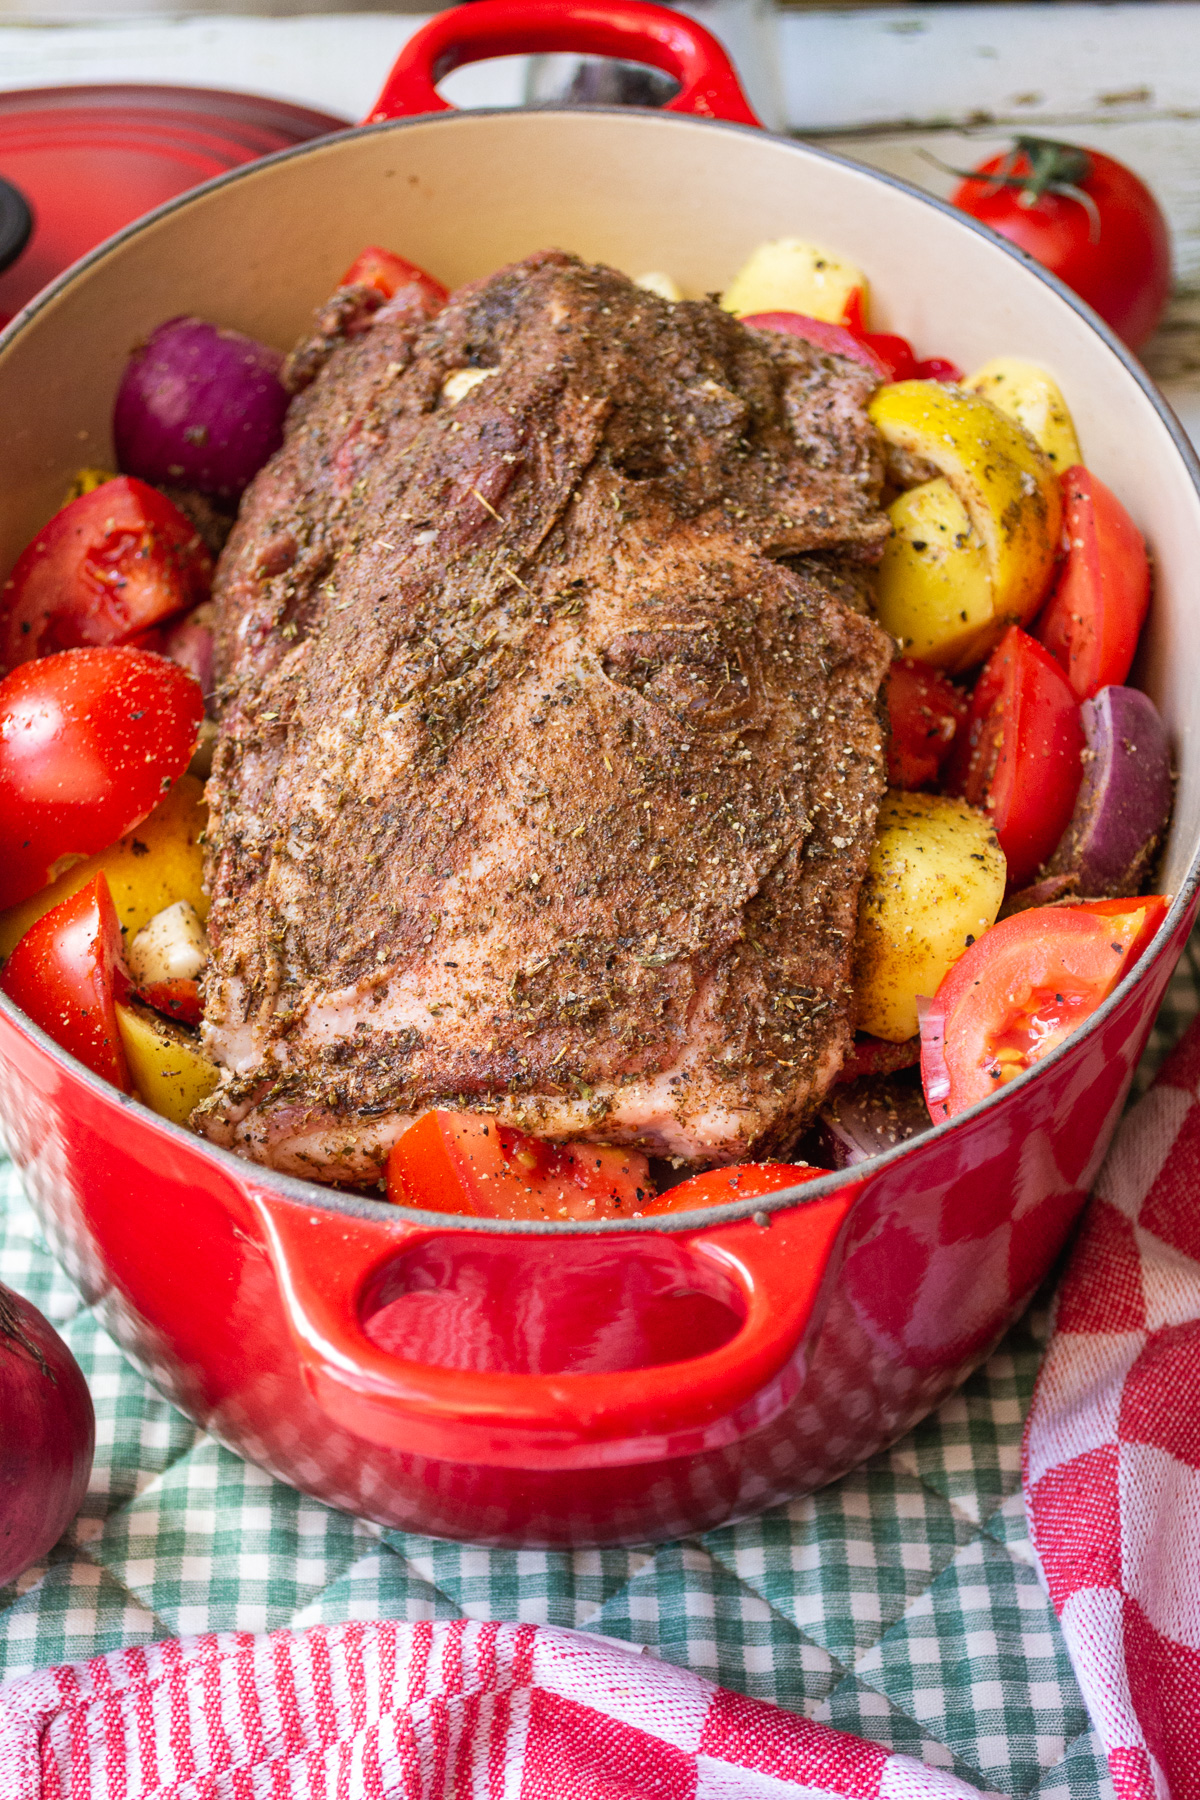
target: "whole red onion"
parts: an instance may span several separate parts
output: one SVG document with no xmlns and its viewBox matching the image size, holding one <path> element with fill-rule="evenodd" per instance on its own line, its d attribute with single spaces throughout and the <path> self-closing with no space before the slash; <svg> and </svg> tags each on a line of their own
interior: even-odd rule
<svg viewBox="0 0 1200 1800">
<path fill-rule="evenodd" d="M 289 397 L 278 378 L 283 359 L 281 353 L 236 330 L 220 328 L 198 318 L 183 316 L 163 322 L 131 356 L 118 390 L 113 417 L 114 444 L 121 470 L 155 484 L 178 485 L 224 499 L 237 498 L 280 444 Z"/>
<path fill-rule="evenodd" d="M 91 1398 L 79 1366 L 61 1337 L 31 1303 L 0 1284 L 0 1585 L 6 1584 L 47 1553 L 77 1515 L 87 1487 L 93 1459 L 95 1424 Z"/>
</svg>

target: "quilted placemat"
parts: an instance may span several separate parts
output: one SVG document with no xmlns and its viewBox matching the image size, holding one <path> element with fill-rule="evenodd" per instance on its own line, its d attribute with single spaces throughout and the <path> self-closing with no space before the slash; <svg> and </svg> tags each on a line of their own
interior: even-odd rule
<svg viewBox="0 0 1200 1800">
<path fill-rule="evenodd" d="M 1051 1608 L 1038 1582 L 1019 1489 L 1020 1436 L 1046 1331 L 1046 1293 L 963 1390 L 896 1446 L 826 1490 L 746 1523 L 655 1548 L 576 1552 L 497 1552 L 384 1530 L 300 1496 L 219 1446 L 137 1376 L 50 1255 L 10 1165 L 0 1163 L 0 1280 L 30 1297 L 61 1330 L 88 1378 L 97 1411 L 97 1452 L 88 1497 L 73 1530 L 50 1557 L 0 1593 L 0 1677 L 182 1633 L 372 1619 L 493 1618 L 568 1626 L 635 1643 L 722 1684 L 833 1724 L 952 1771 L 996 1795 L 1111 1800 L 1112 1789 Z M 1198 1007 L 1200 939 L 1194 936 L 1173 983 L 1142 1072 L 1144 1080 Z"/>
</svg>

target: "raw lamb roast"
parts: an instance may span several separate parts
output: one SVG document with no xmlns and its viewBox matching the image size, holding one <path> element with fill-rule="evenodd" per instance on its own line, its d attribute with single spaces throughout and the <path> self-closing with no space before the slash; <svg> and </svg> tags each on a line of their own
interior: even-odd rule
<svg viewBox="0 0 1200 1800">
<path fill-rule="evenodd" d="M 884 777 L 877 697 L 890 643 L 860 609 L 861 572 L 885 538 L 878 445 L 864 411 L 872 376 L 793 339 L 749 330 L 709 302 L 669 304 L 613 271 L 548 251 L 459 292 L 432 322 L 393 307 L 368 316 L 353 291 L 334 302 L 291 364 L 297 386 L 284 445 L 250 490 L 218 572 L 218 666 L 224 704 L 210 796 L 211 944 L 203 1035 L 227 1077 L 194 1121 L 212 1139 L 279 1169 L 332 1181 L 371 1181 L 404 1125 L 434 1105 L 486 1111 L 536 1134 L 628 1144 L 702 1166 L 779 1152 L 792 1142 L 838 1070 L 854 1029 L 850 972 L 857 903 Z"/>
</svg>

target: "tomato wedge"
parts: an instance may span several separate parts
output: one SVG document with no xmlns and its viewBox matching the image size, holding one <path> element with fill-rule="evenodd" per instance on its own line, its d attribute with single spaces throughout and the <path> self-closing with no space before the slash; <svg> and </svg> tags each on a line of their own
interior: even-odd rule
<svg viewBox="0 0 1200 1800">
<path fill-rule="evenodd" d="M 421 268 L 396 254 L 379 246 L 370 246 L 363 250 L 342 276 L 340 286 L 358 285 L 372 288 L 387 301 L 394 300 L 403 290 L 411 290 L 411 296 L 428 316 L 432 317 L 442 310 L 448 298 L 448 290 Z"/>
<path fill-rule="evenodd" d="M 889 366 L 890 372 L 888 379 L 893 382 L 915 379 L 918 363 L 910 343 L 900 335 L 887 333 L 863 332 L 858 334 L 862 343 Z"/>
<path fill-rule="evenodd" d="M 507 1219 L 569 1220 L 626 1219 L 721 1205 L 769 1194 L 819 1177 L 828 1172 L 800 1164 L 764 1163 L 708 1170 L 656 1196 L 646 1157 L 639 1152 L 578 1141 L 556 1145 L 500 1124 L 486 1115 L 432 1109 L 417 1119 L 392 1147 L 387 1166 L 388 1197 L 392 1202 L 434 1211 Z"/>
<path fill-rule="evenodd" d="M 187 1026 L 196 1027 L 201 1023 L 202 1011 L 197 980 L 178 977 L 155 982 L 144 983 L 135 990 L 138 996 L 162 1016 Z"/>
<path fill-rule="evenodd" d="M 912 379 L 957 383 L 962 381 L 965 372 L 958 365 L 949 359 L 934 357 L 918 361 L 914 367 Z"/>
<path fill-rule="evenodd" d="M 965 727 L 959 731 L 948 771 L 949 790 L 989 813 L 1008 864 L 1009 888 L 1023 887 L 1055 848 L 1070 821 L 1082 776 L 1082 755 L 1085 744 L 1078 703 L 1063 672 L 1048 650 L 1015 625 L 1009 627 L 978 678 Z"/>
<path fill-rule="evenodd" d="M 0 909 L 30 897 L 55 878 L 64 859 L 74 860 L 104 850 L 149 815 L 186 767 L 195 746 L 203 710 L 203 697 L 196 681 L 178 665 L 149 652 L 128 647 L 73 650 L 21 665 L 0 680 Z"/>
<path fill-rule="evenodd" d="M 646 1158 L 641 1153 L 582 1142 L 550 1143 L 504 1125 L 486 1115 L 438 1109 L 424 1113 L 400 1137 L 390 1152 L 387 1169 L 388 1196 L 393 1202 L 434 1211 L 507 1219 L 580 1220 L 634 1217 L 655 1198 Z"/>
<path fill-rule="evenodd" d="M 1050 1053 L 1100 1006 L 1143 952 L 1165 917 L 1170 902 L 1164 896 L 1153 896 L 1028 909 L 1000 922 L 976 941 L 947 974 L 921 1021 L 921 1074 L 927 1105 L 934 1121 L 948 1118 L 990 1095 Z"/>
<path fill-rule="evenodd" d="M 121 961 L 121 931 L 105 875 L 99 874 L 86 886 L 42 916 L 20 940 L 0 972 L 0 989 L 52 1038 L 96 1074 L 128 1094 L 132 1088 L 116 1017 L 114 988 Z"/>
<path fill-rule="evenodd" d="M 163 495 L 139 479 L 121 476 L 77 497 L 52 517 L 21 554 L 0 595 L 0 662 L 6 671 L 37 657 L 78 646 L 120 644 L 209 598 L 214 562 L 189 519 Z"/>
<path fill-rule="evenodd" d="M 1063 472 L 1065 562 L 1056 586 L 1035 627 L 1035 635 L 1062 667 L 1078 701 L 1091 698 L 1105 686 L 1123 686 L 1130 670 L 1150 601 L 1150 567 L 1143 539 L 1122 503 L 1098 478 L 1079 465 Z"/>
<path fill-rule="evenodd" d="M 936 779 L 969 708 L 966 698 L 943 673 L 913 659 L 905 658 L 892 662 L 885 688 L 890 727 L 888 762 L 889 784 L 894 787 L 914 790 Z"/>
<path fill-rule="evenodd" d="M 672 1187 L 642 1210 L 649 1216 L 726 1205 L 739 1201 L 764 1196 L 818 1179 L 830 1171 L 803 1164 L 768 1163 L 744 1164 L 707 1170 Z"/>
</svg>

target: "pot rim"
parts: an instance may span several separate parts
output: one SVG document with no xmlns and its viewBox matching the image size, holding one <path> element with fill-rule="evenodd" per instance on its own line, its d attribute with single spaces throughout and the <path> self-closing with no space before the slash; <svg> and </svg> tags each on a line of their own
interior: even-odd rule
<svg viewBox="0 0 1200 1800">
<path fill-rule="evenodd" d="M 238 1183 L 250 1180 L 295 1203 L 374 1221 L 395 1220 L 425 1228 L 518 1236 L 623 1235 L 639 1232 L 690 1232 L 819 1202 L 843 1186 L 858 1185 L 989 1110 L 1011 1105 L 1016 1094 L 1065 1056 L 1072 1055 L 1150 974 L 1200 887 L 1200 844 L 1161 926 L 1137 965 L 1099 1007 L 1048 1056 L 996 1092 L 912 1139 L 850 1168 L 831 1172 L 802 1186 L 694 1211 L 608 1221 L 509 1221 L 435 1212 L 399 1205 L 279 1172 L 217 1145 L 151 1111 L 132 1096 L 122 1094 L 60 1047 L 0 991 L 0 1015 L 110 1104 L 140 1108 L 139 1123 L 213 1161 Z M 1089 305 L 1027 253 L 949 203 L 896 176 L 869 168 L 826 148 L 763 128 L 660 109 L 590 105 L 493 107 L 419 114 L 350 127 L 273 153 L 223 173 L 161 204 L 94 248 L 48 284 L 0 332 L 0 355 L 36 316 L 89 267 L 117 251 L 130 238 L 217 189 L 251 177 L 267 166 L 320 152 L 345 140 L 419 126 L 449 129 L 460 119 L 528 116 L 638 118 L 663 128 L 696 127 L 766 139 L 806 156 L 850 170 L 920 201 L 1021 263 L 1075 311 L 1118 359 L 1160 418 L 1200 497 L 1200 458 L 1171 407 L 1136 357 Z"/>
</svg>

